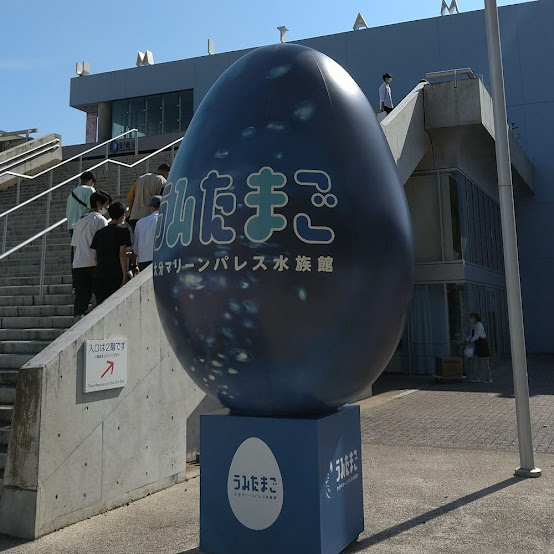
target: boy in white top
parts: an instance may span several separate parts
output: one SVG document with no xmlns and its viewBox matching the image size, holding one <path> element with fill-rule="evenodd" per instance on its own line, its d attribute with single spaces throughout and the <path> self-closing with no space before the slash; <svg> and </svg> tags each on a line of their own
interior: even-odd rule
<svg viewBox="0 0 554 554">
<path fill-rule="evenodd" d="M 137 221 L 133 238 L 132 248 L 137 260 L 139 272 L 151 264 L 153 259 L 154 239 L 161 200 L 161 196 L 156 195 L 151 198 L 149 205 L 150 215 Z"/>
<path fill-rule="evenodd" d="M 392 80 L 392 76 L 388 73 L 383 74 L 383 83 L 380 87 L 379 90 L 380 108 L 382 113 L 384 111 L 388 114 L 393 110 L 394 106 L 392 102 L 392 97 L 390 83 Z"/>
<path fill-rule="evenodd" d="M 75 321 L 79 320 L 87 311 L 92 295 L 92 288 L 93 274 L 96 264 L 94 257 L 94 251 L 90 247 L 96 231 L 106 226 L 108 222 L 104 216 L 111 201 L 110 195 L 102 191 L 95 191 L 90 198 L 90 211 L 74 224 L 71 244 L 73 251 L 72 275 L 75 290 L 74 313 Z"/>
</svg>

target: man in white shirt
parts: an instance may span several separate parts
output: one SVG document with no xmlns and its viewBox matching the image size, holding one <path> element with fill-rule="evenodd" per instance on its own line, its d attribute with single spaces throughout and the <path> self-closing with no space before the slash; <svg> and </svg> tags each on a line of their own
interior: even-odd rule
<svg viewBox="0 0 554 554">
<path fill-rule="evenodd" d="M 71 244 L 73 251 L 72 275 L 75 290 L 74 313 L 75 323 L 87 312 L 93 291 L 93 275 L 96 264 L 94 253 L 90 246 L 97 231 L 108 224 L 104 216 L 111 201 L 110 195 L 103 191 L 96 191 L 90 197 L 90 212 L 85 215 L 74 224 Z"/>
<path fill-rule="evenodd" d="M 383 84 L 380 86 L 379 90 L 380 108 L 382 113 L 384 111 L 388 114 L 393 110 L 394 106 L 392 101 L 392 97 L 390 83 L 393 77 L 388 72 L 383 75 Z"/>
<path fill-rule="evenodd" d="M 152 263 L 153 257 L 154 239 L 161 200 L 161 196 L 155 195 L 151 197 L 149 204 L 150 215 L 138 220 L 134 231 L 132 247 L 137 260 L 139 272 L 143 270 Z"/>
</svg>

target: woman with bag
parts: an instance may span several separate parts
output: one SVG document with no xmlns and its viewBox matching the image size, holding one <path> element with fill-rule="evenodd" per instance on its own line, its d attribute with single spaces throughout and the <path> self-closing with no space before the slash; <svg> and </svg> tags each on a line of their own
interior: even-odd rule
<svg viewBox="0 0 554 554">
<path fill-rule="evenodd" d="M 492 383 L 489 360 L 490 356 L 490 351 L 485 332 L 480 316 L 476 313 L 471 313 L 470 318 L 472 325 L 472 335 L 466 344 L 474 346 L 474 351 L 472 369 L 470 376 L 470 382 L 475 382 Z"/>
</svg>

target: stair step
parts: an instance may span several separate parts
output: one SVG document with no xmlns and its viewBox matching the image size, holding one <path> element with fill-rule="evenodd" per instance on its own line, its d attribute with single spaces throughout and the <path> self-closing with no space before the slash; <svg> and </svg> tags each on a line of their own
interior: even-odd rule
<svg viewBox="0 0 554 554">
<path fill-rule="evenodd" d="M 32 296 L 39 296 L 39 292 L 40 290 L 38 285 L 0 285 L 0 295 L 5 296 L 9 295 L 20 296 L 27 295 Z M 51 295 L 57 295 L 61 294 L 66 295 L 71 294 L 72 286 L 69 282 L 68 284 L 61 284 L 45 285 L 43 288 L 43 297 L 47 299 Z"/>
<path fill-rule="evenodd" d="M 32 306 L 0 306 L 0 318 L 19 317 L 39 317 L 41 318 L 47 316 L 69 316 L 73 315 L 73 305 L 40 305 L 36 306 L 30 305 Z"/>
<path fill-rule="evenodd" d="M 10 425 L 12 420 L 13 412 L 13 406 L 5 405 L 0 405 L 0 425 Z"/>
<path fill-rule="evenodd" d="M 44 341 L 48 344 L 54 340 L 66 330 L 62 328 L 43 329 L 31 328 L 20 329 L 16 328 L 14 329 L 0 329 L 0 341 Z"/>
<path fill-rule="evenodd" d="M 37 276 L 2 277 L 0 277 L 0 287 L 7 286 L 39 285 L 39 277 Z M 71 271 L 66 274 L 64 275 L 53 275 L 45 276 L 44 283 L 46 285 L 72 284 Z"/>
<path fill-rule="evenodd" d="M 64 305 L 70 305 L 74 303 L 74 298 L 72 294 L 44 295 L 46 296 L 32 295 L 14 295 L 2 296 L 1 294 L 2 290 L 0 286 L 0 306 L 32 306 L 53 305 L 57 306 Z"/>
<path fill-rule="evenodd" d="M 27 264 L 25 265 L 15 265 L 17 266 L 0 265 L 0 275 L 6 277 L 21 275 L 39 275 L 40 264 Z M 65 264 L 47 264 L 45 266 L 45 273 L 52 274 L 64 274 L 71 273 L 71 266 L 69 263 Z"/>
<path fill-rule="evenodd" d="M 0 343 L 0 354 L 32 354 L 34 355 L 42 351 L 52 340 L 5 340 Z"/>
<path fill-rule="evenodd" d="M 51 317 L 43 317 L 39 318 L 33 317 L 2 317 L 0 323 L 0 327 L 7 329 L 47 328 L 62 328 L 67 329 L 73 325 L 73 316 L 53 316 Z"/>
<path fill-rule="evenodd" d="M 16 393 L 16 386 L 2 386 L 0 389 L 0 404 L 12 405 L 15 403 Z"/>
<path fill-rule="evenodd" d="M 0 386 L 16 386 L 19 369 L 0 369 Z"/>
<path fill-rule="evenodd" d="M 11 431 L 11 427 L 9 426 L 0 426 L 0 445 L 5 445 L 7 446 L 9 442 L 9 438 Z"/>
<path fill-rule="evenodd" d="M 48 253 L 48 251 L 57 250 L 70 249 L 70 238 L 68 234 L 67 237 L 62 238 L 58 239 L 53 237 L 48 236 L 46 249 Z M 42 250 L 42 245 L 38 239 L 22 248 L 16 252 L 27 252 L 40 253 Z M 23 241 L 17 241 L 19 242 L 11 241 L 15 243 L 9 247 L 12 248 L 17 246 Z M 7 247 L 9 242 L 7 241 Z"/>
<path fill-rule="evenodd" d="M 5 369 L 18 369 L 22 367 L 26 362 L 33 358 L 34 354 L 0 354 L 0 368 Z"/>
<path fill-rule="evenodd" d="M 21 253 L 13 254 L 2 261 L 3 267 L 19 267 L 22 265 L 31 265 L 39 267 L 41 263 L 41 259 L 38 253 L 34 256 L 29 256 L 25 252 Z M 70 252 L 68 251 L 63 255 L 46 255 L 45 260 L 46 265 L 57 264 L 67 264 L 69 268 L 71 263 Z"/>
<path fill-rule="evenodd" d="M 9 236 L 6 242 L 6 250 L 19 247 L 21 243 L 30 239 L 36 235 L 44 229 L 44 225 L 21 233 L 8 230 Z M 54 235 L 55 231 L 51 231 L 47 236 L 47 248 L 49 244 L 64 245 L 62 244 L 70 245 L 70 239 L 69 234 L 65 235 L 58 233 Z M 28 245 L 37 245 L 42 247 L 42 237 L 38 237 Z M 24 246 L 18 249 L 21 250 L 28 247 Z"/>
</svg>

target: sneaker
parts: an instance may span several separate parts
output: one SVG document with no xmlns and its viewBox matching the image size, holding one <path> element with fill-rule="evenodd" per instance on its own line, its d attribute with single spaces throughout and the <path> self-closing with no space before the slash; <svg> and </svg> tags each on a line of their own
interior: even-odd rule
<svg viewBox="0 0 554 554">
<path fill-rule="evenodd" d="M 481 381 L 474 379 L 470 379 L 469 381 L 472 383 L 478 383 Z"/>
<path fill-rule="evenodd" d="M 489 384 L 493 382 L 493 380 L 492 379 L 488 379 L 488 380 L 483 381 L 483 383 Z"/>
</svg>

